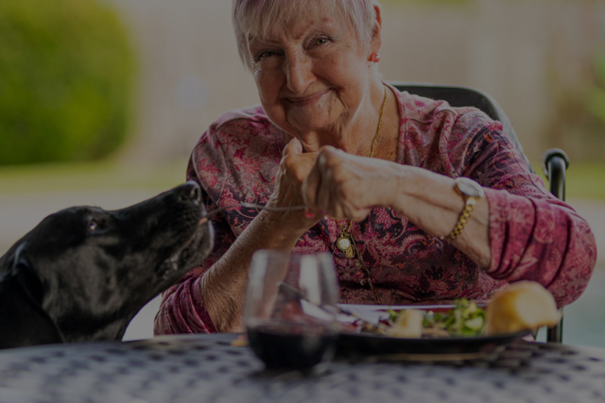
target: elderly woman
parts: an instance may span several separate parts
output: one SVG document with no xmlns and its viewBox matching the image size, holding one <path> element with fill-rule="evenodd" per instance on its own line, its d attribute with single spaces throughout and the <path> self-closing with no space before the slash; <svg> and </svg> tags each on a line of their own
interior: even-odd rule
<svg viewBox="0 0 605 403">
<path fill-rule="evenodd" d="M 587 223 L 567 205 L 550 196 L 537 176 L 529 172 L 521 154 L 502 133 L 502 126 L 474 108 L 453 108 L 443 101 L 436 101 L 400 92 L 382 81 L 377 69 L 382 29 L 381 10 L 376 0 L 233 0 L 233 19 L 240 56 L 253 75 L 262 105 L 227 112 L 212 124 L 194 148 L 187 176 L 201 185 L 207 210 L 249 202 L 275 207 L 306 205 L 306 210 L 279 212 L 238 207 L 214 217 L 215 247 L 208 259 L 165 293 L 155 324 L 155 334 L 242 331 L 245 286 L 252 254 L 258 249 L 278 249 L 300 253 L 331 253 L 340 282 L 342 303 L 381 304 L 446 303 L 460 296 L 486 302 L 494 292 L 517 280 L 535 280 L 551 291 L 560 307 L 576 300 L 586 287 L 596 260 L 596 244 Z"/>
</svg>

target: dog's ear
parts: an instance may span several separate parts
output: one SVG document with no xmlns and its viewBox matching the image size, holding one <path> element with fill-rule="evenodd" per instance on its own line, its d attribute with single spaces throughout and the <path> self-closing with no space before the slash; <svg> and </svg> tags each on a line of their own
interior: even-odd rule
<svg viewBox="0 0 605 403">
<path fill-rule="evenodd" d="M 42 307 L 44 292 L 43 285 L 38 276 L 33 270 L 31 266 L 22 253 L 23 247 L 20 247 L 16 252 L 14 258 L 11 273 L 21 287 L 32 303 L 36 306 Z"/>
<path fill-rule="evenodd" d="M 22 252 L 24 248 L 20 247 L 15 254 L 10 274 L 14 279 L 33 307 L 39 314 L 42 321 L 46 323 L 44 327 L 45 332 L 54 339 L 65 342 L 63 335 L 56 324 L 42 307 L 44 296 L 44 287 L 36 272 L 35 272 L 27 259 Z"/>
</svg>

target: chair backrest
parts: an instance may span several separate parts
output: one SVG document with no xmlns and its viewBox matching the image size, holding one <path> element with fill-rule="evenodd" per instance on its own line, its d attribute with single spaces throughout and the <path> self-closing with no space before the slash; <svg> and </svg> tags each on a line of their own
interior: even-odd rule
<svg viewBox="0 0 605 403">
<path fill-rule="evenodd" d="M 469 106 L 474 107 L 482 111 L 492 119 L 500 121 L 503 126 L 503 131 L 520 152 L 524 159 L 530 171 L 535 173 L 527 157 L 524 153 L 521 145 L 510 121 L 502 109 L 492 97 L 480 91 L 467 87 L 443 85 L 426 83 L 390 82 L 394 87 L 401 91 L 406 91 L 412 94 L 421 96 L 437 100 L 444 100 L 454 107 L 464 107 Z"/>
</svg>

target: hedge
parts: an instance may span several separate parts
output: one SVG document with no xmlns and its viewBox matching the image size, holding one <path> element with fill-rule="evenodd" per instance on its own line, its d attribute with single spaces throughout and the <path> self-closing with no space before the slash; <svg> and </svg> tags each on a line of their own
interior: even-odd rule
<svg viewBox="0 0 605 403">
<path fill-rule="evenodd" d="M 135 63 L 127 32 L 115 11 L 107 4 L 92 0 L 0 0 L 0 165 L 48 162 L 82 161 L 100 159 L 115 151 L 125 139 L 131 113 L 133 83 Z"/>
</svg>

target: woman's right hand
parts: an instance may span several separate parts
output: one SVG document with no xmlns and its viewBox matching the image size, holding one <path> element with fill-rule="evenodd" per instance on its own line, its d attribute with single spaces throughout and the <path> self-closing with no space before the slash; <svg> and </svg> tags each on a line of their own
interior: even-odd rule
<svg viewBox="0 0 605 403">
<path fill-rule="evenodd" d="M 302 193 L 302 185 L 315 165 L 318 153 L 314 152 L 304 153 L 301 142 L 294 137 L 286 146 L 283 152 L 283 157 L 280 163 L 279 169 L 276 177 L 274 191 L 268 203 L 272 207 L 287 207 L 300 206 L 304 205 Z M 287 225 L 301 233 L 301 235 L 318 222 L 324 216 L 320 212 L 310 216 L 304 209 L 284 212 L 270 212 L 270 217 L 275 220 L 284 221 Z"/>
<path fill-rule="evenodd" d="M 218 331 L 223 332 L 244 332 L 244 303 L 248 278 L 248 271 L 253 253 L 260 249 L 279 249 L 289 251 L 293 248 L 303 234 L 323 217 L 323 214 L 307 217 L 304 209 L 284 212 L 278 212 L 263 210 L 240 235 L 229 249 L 211 268 L 202 278 L 200 289 L 209 314 Z M 304 153 L 302 145 L 297 139 L 293 139 L 285 147 L 275 182 L 274 191 L 266 205 L 270 207 L 288 207 L 304 205 L 302 195 L 302 185 L 316 162 L 317 153 Z"/>
</svg>

